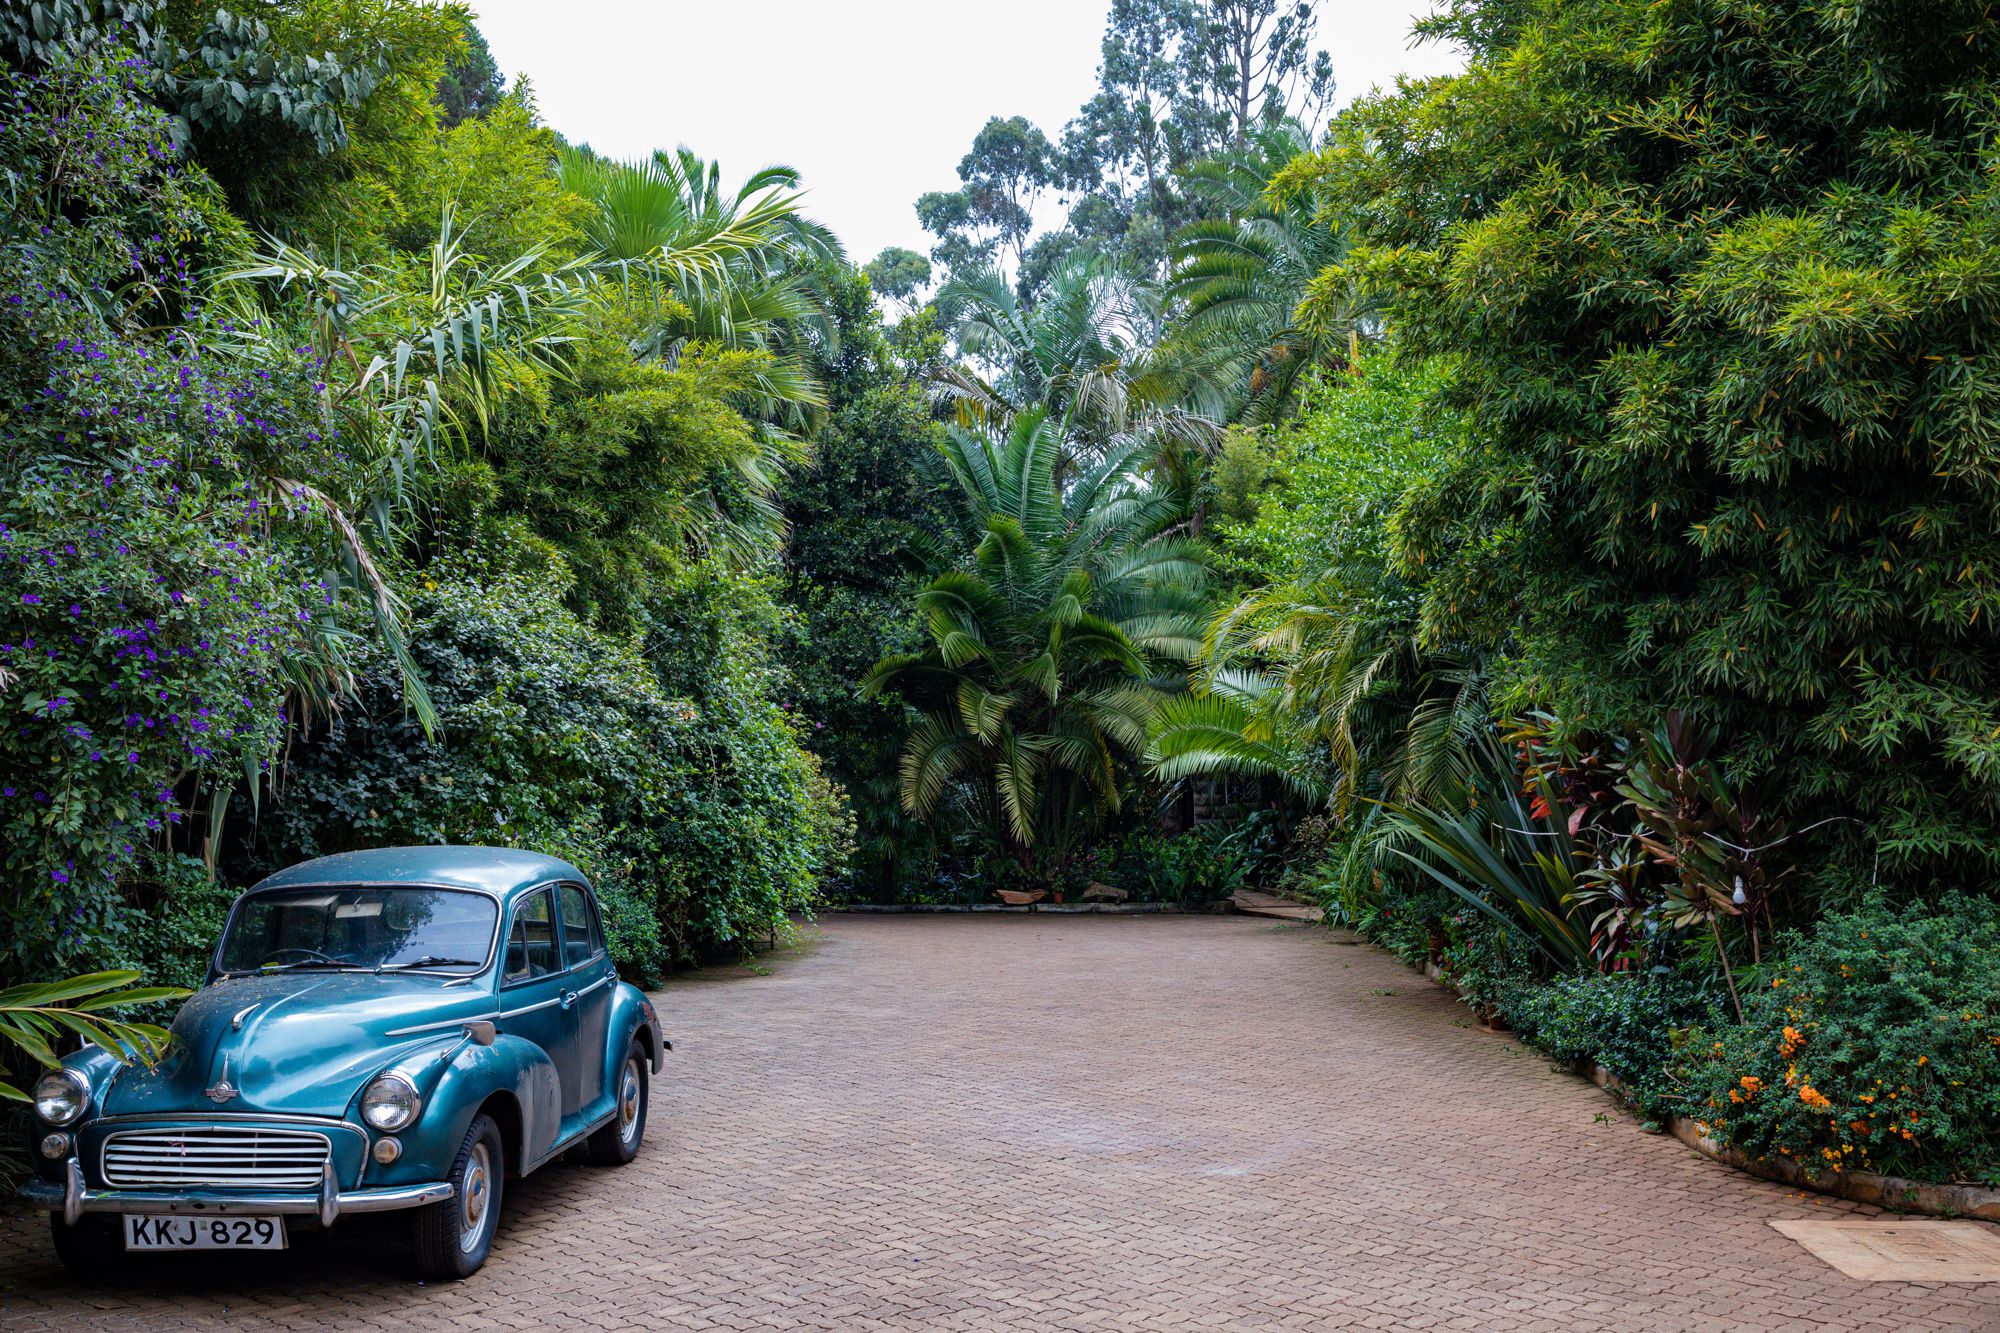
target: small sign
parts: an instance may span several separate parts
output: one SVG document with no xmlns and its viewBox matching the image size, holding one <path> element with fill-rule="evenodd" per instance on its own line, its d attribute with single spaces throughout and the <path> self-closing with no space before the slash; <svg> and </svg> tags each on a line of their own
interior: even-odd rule
<svg viewBox="0 0 2000 1333">
<path fill-rule="evenodd" d="M 274 1216 L 232 1217 L 147 1216 L 126 1214 L 124 1218 L 126 1249 L 130 1251 L 241 1249 L 284 1249 L 288 1243 L 283 1219 Z"/>
</svg>

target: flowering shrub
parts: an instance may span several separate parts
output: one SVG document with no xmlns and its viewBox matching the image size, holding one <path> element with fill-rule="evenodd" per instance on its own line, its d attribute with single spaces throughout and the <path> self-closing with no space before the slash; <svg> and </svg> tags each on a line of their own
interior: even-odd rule
<svg viewBox="0 0 2000 1333">
<path fill-rule="evenodd" d="M 1695 1089 L 1689 1111 L 1720 1140 L 1757 1157 L 1785 1157 L 1814 1170 L 1856 1169 L 1929 1180 L 1970 1178 L 2000 1185 L 2000 926 L 1990 902 L 1948 896 L 1934 914 L 1893 908 L 1877 894 L 1855 912 L 1828 915 L 1806 936 L 1794 936 L 1738 1026 L 1719 1027 L 1690 1046 L 1683 1077 Z"/>
<path fill-rule="evenodd" d="M 10 674 L 8 724 L 0 737 L 0 822 L 6 833 L 0 860 L 12 884 L 6 946 L 18 962 L 52 953 L 59 968 L 88 961 L 80 956 L 93 936 L 117 932 L 122 909 L 111 882 L 181 812 L 178 791 L 186 782 L 227 785 L 258 776 L 275 753 L 284 725 L 284 658 L 298 652 L 305 623 L 328 596 L 317 577 L 284 552 L 244 539 L 246 500 L 241 486 L 137 452 L 111 462 L 27 470 L 0 509 L 1 662 Z"/>
<path fill-rule="evenodd" d="M 282 456 L 288 476 L 318 480 L 337 463 L 336 443 L 315 416 L 315 365 L 304 355 L 259 365 L 224 359 L 206 344 L 231 334 L 190 310 L 188 269 L 208 228 L 204 182 L 186 177 L 167 140 L 164 117 L 131 90 L 132 65 L 95 57 L 26 76 L 0 71 L 0 155 L 15 212 L 0 252 L 0 390 L 6 404 L 0 488 L 0 864 L 12 890 L 0 908 L 0 975 L 91 965 L 124 952 L 128 912 L 117 883 L 200 791 L 258 779 L 278 750 L 286 686 L 318 614 L 327 611 L 329 547 L 311 539 L 302 500 L 272 496 L 266 465 Z"/>
</svg>

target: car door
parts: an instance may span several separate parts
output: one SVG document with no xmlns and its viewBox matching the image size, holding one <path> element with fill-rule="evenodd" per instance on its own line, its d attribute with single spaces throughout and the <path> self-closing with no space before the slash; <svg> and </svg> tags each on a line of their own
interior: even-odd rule
<svg viewBox="0 0 2000 1333">
<path fill-rule="evenodd" d="M 584 1109 L 594 1108 L 603 1096 L 609 1023 L 614 992 L 615 971 L 603 943 L 595 905 L 587 889 L 577 883 L 564 882 L 557 888 L 566 968 L 569 980 L 568 991 L 576 1021 L 577 1061 L 580 1073 L 579 1103 Z"/>
<path fill-rule="evenodd" d="M 564 1002 L 573 989 L 568 969 L 563 965 L 553 889 L 546 886 L 516 900 L 503 957 L 497 1030 L 532 1041 L 549 1055 L 558 1076 L 560 1116 L 566 1122 L 582 1107 L 576 1016 L 573 1002 Z"/>
</svg>

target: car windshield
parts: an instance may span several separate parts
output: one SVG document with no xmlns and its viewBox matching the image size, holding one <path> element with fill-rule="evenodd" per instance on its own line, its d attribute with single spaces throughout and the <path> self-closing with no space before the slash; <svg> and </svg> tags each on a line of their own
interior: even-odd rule
<svg viewBox="0 0 2000 1333">
<path fill-rule="evenodd" d="M 219 954 L 220 971 L 337 969 L 394 970 L 464 975 L 484 968 L 490 955 L 498 912 L 494 899 L 479 893 L 424 887 L 314 887 L 263 891 L 247 897 L 233 916 Z"/>
</svg>

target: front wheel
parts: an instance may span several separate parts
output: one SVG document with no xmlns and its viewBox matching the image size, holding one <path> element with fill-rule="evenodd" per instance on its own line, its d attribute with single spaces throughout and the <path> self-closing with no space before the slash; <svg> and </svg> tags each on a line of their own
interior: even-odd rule
<svg viewBox="0 0 2000 1333">
<path fill-rule="evenodd" d="M 103 1279 L 110 1270 L 109 1266 L 125 1260 L 121 1218 L 101 1215 L 82 1217 L 74 1227 L 65 1223 L 60 1213 L 50 1213 L 52 1238 L 57 1255 L 64 1266 L 73 1272 Z"/>
<path fill-rule="evenodd" d="M 465 1278 L 480 1268 L 487 1258 L 497 1226 L 503 1190 L 505 1160 L 503 1142 L 495 1121 L 482 1114 L 472 1121 L 449 1178 L 454 1187 L 453 1197 L 417 1208 L 414 1220 L 414 1249 L 419 1274 L 425 1278 L 451 1280 Z"/>
<path fill-rule="evenodd" d="M 638 1152 L 644 1133 L 649 1100 L 649 1077 L 647 1056 L 643 1047 L 636 1039 L 630 1046 L 617 1075 L 615 1112 L 611 1120 L 590 1136 L 587 1142 L 589 1160 L 595 1165 L 622 1165 L 632 1160 Z"/>
</svg>

